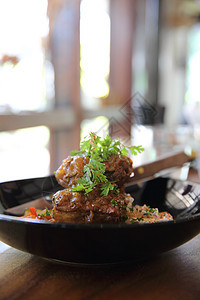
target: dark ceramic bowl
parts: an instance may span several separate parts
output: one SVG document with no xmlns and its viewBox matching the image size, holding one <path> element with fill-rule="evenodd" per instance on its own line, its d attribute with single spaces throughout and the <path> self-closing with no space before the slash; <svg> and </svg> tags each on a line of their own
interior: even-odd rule
<svg viewBox="0 0 200 300">
<path fill-rule="evenodd" d="M 169 178 L 159 178 L 144 182 L 140 185 L 136 184 L 127 188 L 127 192 L 133 195 L 136 204 L 146 204 L 152 207 L 157 207 L 161 211 L 165 210 L 171 213 L 175 217 L 173 221 L 162 222 L 150 224 L 76 224 L 50 223 L 43 221 L 22 219 L 18 217 L 7 215 L 15 212 L 20 207 L 24 205 L 28 207 L 31 202 L 39 198 L 48 199 L 49 195 L 62 188 L 57 183 L 53 175 L 48 177 L 38 178 L 1 183 L 0 186 L 0 201 L 1 205 L 0 224 L 0 240 L 5 243 L 13 247 L 26 252 L 46 258 L 52 259 L 63 262 L 85 264 L 99 264 L 118 263 L 148 258 L 150 256 L 164 252 L 179 246 L 198 235 L 200 231 L 200 185 L 185 181 L 176 180 Z"/>
</svg>

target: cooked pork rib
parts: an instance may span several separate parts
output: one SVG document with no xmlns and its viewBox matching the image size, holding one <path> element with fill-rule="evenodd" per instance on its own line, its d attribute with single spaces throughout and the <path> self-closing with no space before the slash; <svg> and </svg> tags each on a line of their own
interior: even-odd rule
<svg viewBox="0 0 200 300">
<path fill-rule="evenodd" d="M 70 156 L 63 160 L 61 165 L 58 169 L 55 176 L 60 185 L 66 188 L 74 187 L 77 183 L 77 179 L 82 177 L 84 175 L 83 170 L 84 166 L 89 163 L 89 157 Z M 104 162 L 105 168 L 105 174 L 110 181 L 115 181 L 119 185 L 123 185 L 129 178 L 133 171 L 132 160 L 126 156 L 112 155 Z"/>
<path fill-rule="evenodd" d="M 133 172 L 133 168 L 132 164 L 133 164 L 132 160 L 128 157 L 127 156 L 111 155 L 108 159 L 108 160 L 104 162 L 105 168 L 105 173 L 107 177 L 110 181 L 115 181 L 119 186 L 124 185 L 125 182 L 127 182 Z"/>
<path fill-rule="evenodd" d="M 65 159 L 64 159 L 61 165 L 56 172 L 56 174 L 55 175 L 57 180 L 60 185 L 66 188 L 69 188 L 75 186 L 77 183 L 77 179 L 82 177 L 84 175 L 83 171 L 83 167 L 87 164 L 89 163 L 89 157 L 71 156 L 69 156 Z"/>
<path fill-rule="evenodd" d="M 73 188 L 79 184 L 77 180 L 85 175 L 84 168 L 90 161 L 90 157 L 75 155 L 77 156 L 70 156 L 66 158 L 58 169 L 55 175 L 59 184 L 66 189 L 57 192 L 53 197 L 53 204 L 54 218 L 56 222 L 77 223 L 86 223 L 90 222 L 99 223 L 118 223 L 122 221 L 124 216 L 126 213 L 126 207 L 131 204 L 132 206 L 133 198 L 128 195 L 124 192 L 124 184 L 130 177 L 133 171 L 132 160 L 126 156 L 114 154 L 108 157 L 108 159 L 103 162 L 105 168 L 105 172 L 104 174 L 109 182 L 114 182 L 114 185 L 118 188 L 118 193 L 113 189 L 110 190 L 106 196 L 102 196 L 101 182 L 94 186 L 91 191 L 87 193 L 83 190 L 73 191 Z"/>
<path fill-rule="evenodd" d="M 133 198 L 123 192 L 116 194 L 110 192 L 107 196 L 101 196 L 99 188 L 95 188 L 91 193 L 85 194 L 82 192 L 73 192 L 69 189 L 65 189 L 56 193 L 53 197 L 54 211 L 54 216 L 55 220 L 59 222 L 76 223 L 86 223 L 90 222 L 101 223 L 117 223 L 122 221 L 123 217 L 126 213 L 126 207 L 132 205 Z"/>
</svg>

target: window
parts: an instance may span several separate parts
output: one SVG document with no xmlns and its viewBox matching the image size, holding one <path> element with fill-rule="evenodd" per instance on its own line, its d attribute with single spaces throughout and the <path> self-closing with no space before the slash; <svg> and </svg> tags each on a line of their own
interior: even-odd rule
<svg viewBox="0 0 200 300">
<path fill-rule="evenodd" d="M 0 180 L 1 182 L 6 181 L 18 179 L 34 177 L 45 176 L 49 173 L 49 166 L 50 160 L 48 148 L 49 138 L 49 131 L 47 127 L 42 126 L 25 129 L 22 129 L 14 131 L 4 132 L 0 133 L 0 166 L 1 164 Z"/>
<path fill-rule="evenodd" d="M 0 96 L 0 128 L 2 132 L 0 134 L 0 163 L 1 167 L 0 180 L 1 181 L 47 175 L 49 171 L 50 162 L 48 146 L 50 133 L 48 128 L 44 126 L 39 126 L 16 130 L 9 130 L 12 122 L 14 129 L 16 125 L 14 121 L 10 121 L 9 114 L 21 114 L 27 112 L 41 111 L 46 109 L 48 105 L 47 93 L 52 95 L 52 85 L 49 84 L 49 92 L 46 84 L 47 66 L 45 59 L 44 42 L 48 33 L 47 4 L 47 0 L 17 0 L 9 0 L 7 1 L 0 1 Z M 48 76 L 52 76 L 48 68 Z M 7 121 L 5 118 L 7 114 Z"/>
<path fill-rule="evenodd" d="M 79 147 L 80 137 L 92 129 L 98 130 L 102 129 L 103 134 L 109 130 L 108 126 L 111 119 L 121 126 L 120 122 L 126 119 L 122 127 L 126 129 L 126 133 L 130 133 L 131 123 L 120 110 L 125 101 L 131 98 L 132 78 L 131 80 L 132 66 L 131 61 L 132 57 L 134 1 L 96 0 L 71 0 L 65 1 L 51 0 L 12 0 L 0 1 L 0 143 L 1 181 L 36 176 L 43 176 L 53 172 L 58 168 L 61 162 L 71 151 Z"/>
<path fill-rule="evenodd" d="M 47 5 L 47 1 L 43 0 L 17 0 L 19 1 L 10 0 L 6 1 L 0 1 L 0 55 L 1 61 L 0 72 L 0 105 L 2 111 L 6 111 L 39 110 L 44 109 L 46 105 L 45 65 L 44 48 L 42 44 L 44 41 L 48 33 L 48 20 L 46 15 Z"/>
<path fill-rule="evenodd" d="M 83 92 L 87 95 L 84 99 L 83 105 L 86 105 L 85 101 L 92 98 L 89 104 L 95 107 L 95 103 L 97 103 L 97 99 L 108 96 L 109 90 L 108 78 L 110 66 L 110 19 L 108 9 L 109 11 L 109 2 L 106 0 L 99 0 L 95 1 L 91 0 L 82 0 L 81 4 L 80 19 L 80 50 L 81 58 L 80 62 L 81 70 L 81 85 Z M 95 102 L 95 98 L 97 98 Z"/>
</svg>

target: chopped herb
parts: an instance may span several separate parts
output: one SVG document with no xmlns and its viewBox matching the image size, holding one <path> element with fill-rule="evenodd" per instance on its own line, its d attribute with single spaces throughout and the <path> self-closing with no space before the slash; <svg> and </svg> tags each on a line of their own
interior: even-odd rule
<svg viewBox="0 0 200 300">
<path fill-rule="evenodd" d="M 42 214 L 38 214 L 39 217 L 44 217 L 46 215 Z"/>
<path fill-rule="evenodd" d="M 46 209 L 46 215 L 49 216 L 50 215 L 50 211 L 47 207 Z"/>
<path fill-rule="evenodd" d="M 125 214 L 125 216 L 124 214 L 122 218 L 124 222 L 128 219 L 128 216 Z"/>
<path fill-rule="evenodd" d="M 131 223 L 135 223 L 137 220 L 137 218 L 132 218 L 130 221 Z"/>
<path fill-rule="evenodd" d="M 111 200 L 112 206 L 114 206 L 114 208 L 117 204 L 116 200 L 114 199 Z"/>
<path fill-rule="evenodd" d="M 139 222 L 144 220 L 142 217 L 140 218 L 133 218 L 129 221 L 132 223 L 134 223 L 138 221 Z"/>
<path fill-rule="evenodd" d="M 125 205 L 121 207 L 122 210 L 126 210 L 126 206 Z"/>
<path fill-rule="evenodd" d="M 133 212 L 133 208 L 132 207 L 128 209 L 131 210 L 129 211 Z M 137 209 L 136 208 L 136 210 L 137 210 Z"/>
<path fill-rule="evenodd" d="M 142 221 L 145 220 L 141 217 L 142 218 L 137 218 L 138 221 Z"/>
</svg>

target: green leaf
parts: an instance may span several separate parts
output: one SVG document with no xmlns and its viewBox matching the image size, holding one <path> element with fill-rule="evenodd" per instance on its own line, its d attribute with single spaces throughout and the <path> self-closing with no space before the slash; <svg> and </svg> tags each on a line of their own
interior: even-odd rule
<svg viewBox="0 0 200 300">
<path fill-rule="evenodd" d="M 140 145 L 138 146 L 130 146 L 129 149 L 131 150 L 132 154 L 137 155 L 139 153 L 143 152 L 144 150 L 144 148 Z"/>
<path fill-rule="evenodd" d="M 75 155 L 81 154 L 81 152 L 77 150 L 72 150 L 74 151 L 71 151 L 70 155 L 73 156 L 77 156 Z"/>
<path fill-rule="evenodd" d="M 73 191 L 84 191 L 85 189 L 84 185 L 82 184 L 77 184 L 74 188 L 70 189 Z"/>
<path fill-rule="evenodd" d="M 50 211 L 47 207 L 46 209 L 46 215 L 49 216 L 50 215 Z"/>
<path fill-rule="evenodd" d="M 122 155 L 126 156 L 128 153 L 128 151 L 124 145 L 121 151 L 122 153 Z"/>
<path fill-rule="evenodd" d="M 122 218 L 124 222 L 128 219 L 128 217 L 125 213 Z"/>
<path fill-rule="evenodd" d="M 121 143 L 119 138 L 114 140 L 108 135 L 104 138 L 102 138 L 95 133 L 94 132 L 90 132 L 89 136 L 85 137 L 81 142 L 80 147 L 80 151 L 72 151 L 71 154 L 73 156 L 75 155 L 86 156 L 90 158 L 90 160 L 88 164 L 84 166 L 83 170 L 84 174 L 83 177 L 77 180 L 77 185 L 72 189 L 75 191 L 84 191 L 87 193 L 91 191 L 96 185 L 101 185 L 102 196 L 107 196 L 110 191 L 117 193 L 119 192 L 118 187 L 115 183 L 109 182 L 105 174 L 105 167 L 104 162 L 113 154 L 126 156 L 129 150 L 135 155 L 142 152 L 144 149 L 140 146 L 135 146 L 127 147 L 122 144 Z"/>
<path fill-rule="evenodd" d="M 112 199 L 111 202 L 113 207 L 115 207 L 117 204 L 116 200 L 114 199 Z"/>
<path fill-rule="evenodd" d="M 110 191 L 112 191 L 116 193 L 118 193 L 118 188 L 116 184 L 112 182 L 108 182 L 110 181 L 107 182 L 103 184 L 102 184 L 100 188 L 102 192 L 101 193 L 102 196 L 107 196 Z"/>
</svg>

